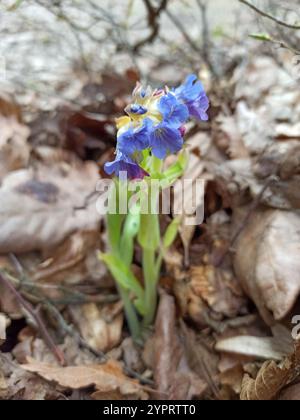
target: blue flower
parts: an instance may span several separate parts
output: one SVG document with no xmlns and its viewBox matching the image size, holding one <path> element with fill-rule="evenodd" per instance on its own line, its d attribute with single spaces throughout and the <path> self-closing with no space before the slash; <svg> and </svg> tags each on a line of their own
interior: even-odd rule
<svg viewBox="0 0 300 420">
<path fill-rule="evenodd" d="M 187 121 L 189 116 L 189 112 L 188 107 L 184 104 L 180 103 L 177 99 L 172 93 L 168 93 L 167 95 L 163 96 L 160 100 L 158 105 L 158 109 L 162 115 L 165 122 L 170 126 L 174 128 L 179 128 Z"/>
<path fill-rule="evenodd" d="M 147 149 L 149 146 L 149 133 L 151 129 L 152 125 L 151 121 L 149 119 L 145 119 L 142 126 L 136 129 L 132 126 L 125 131 L 119 135 L 117 142 L 118 142 L 117 149 L 122 153 L 127 155 L 131 155 L 137 151 L 141 151 Z"/>
<path fill-rule="evenodd" d="M 150 135 L 150 147 L 152 147 L 152 151 L 153 155 L 159 159 L 163 159 L 170 153 L 177 153 L 182 148 L 183 144 L 183 139 L 179 129 L 171 126 L 167 122 L 163 122 L 152 128 Z"/>
<path fill-rule="evenodd" d="M 189 75 L 183 85 L 180 86 L 173 91 L 177 99 L 186 105 L 189 111 L 190 115 L 198 119 L 203 121 L 207 121 L 208 119 L 207 111 L 209 107 L 209 101 L 206 94 L 204 89 L 202 83 L 198 80 L 196 75 Z"/>
<path fill-rule="evenodd" d="M 146 176 L 150 175 L 145 171 L 135 162 L 131 158 L 120 152 L 117 153 L 116 159 L 112 162 L 106 163 L 104 167 L 106 174 L 110 175 L 114 174 L 121 179 L 128 179 L 133 180 L 142 179 Z"/>
</svg>

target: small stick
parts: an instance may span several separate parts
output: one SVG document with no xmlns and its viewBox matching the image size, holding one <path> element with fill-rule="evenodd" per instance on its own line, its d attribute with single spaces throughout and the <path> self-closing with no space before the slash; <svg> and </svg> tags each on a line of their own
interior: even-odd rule
<svg viewBox="0 0 300 420">
<path fill-rule="evenodd" d="M 262 16 L 267 18 L 273 21 L 279 25 L 283 26 L 287 28 L 296 30 L 300 30 L 300 25 L 295 25 L 287 23 L 276 17 L 271 15 L 268 13 L 258 8 L 258 7 L 246 0 L 238 0 L 242 3 L 249 7 L 256 12 Z"/>
<path fill-rule="evenodd" d="M 0 282 L 14 295 L 17 300 L 32 317 L 35 321 L 42 336 L 45 342 L 49 348 L 53 353 L 61 365 L 65 365 L 65 360 L 63 352 L 57 347 L 48 331 L 40 314 L 36 312 L 30 303 L 26 300 L 23 297 L 16 289 L 12 283 L 1 274 L 0 275 Z"/>
</svg>

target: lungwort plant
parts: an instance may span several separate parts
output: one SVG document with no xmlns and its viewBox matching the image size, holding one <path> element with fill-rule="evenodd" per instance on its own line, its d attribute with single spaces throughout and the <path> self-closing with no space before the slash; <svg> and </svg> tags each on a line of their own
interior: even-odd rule
<svg viewBox="0 0 300 420">
<path fill-rule="evenodd" d="M 187 162 L 187 157 L 184 146 L 185 125 L 191 117 L 207 122 L 209 102 L 201 83 L 195 75 L 190 75 L 182 85 L 174 89 L 168 88 L 153 90 L 149 87 L 144 89 L 139 83 L 133 93 L 133 102 L 125 109 L 126 115 L 117 120 L 118 135 L 115 160 L 105 164 L 105 171 L 110 175 L 114 175 L 114 188 L 112 188 L 107 219 L 107 226 L 110 252 L 101 256 L 114 278 L 123 301 L 128 324 L 133 338 L 137 340 L 142 337 L 143 330 L 153 323 L 157 305 L 157 289 L 164 253 L 173 243 L 177 235 L 179 220 L 175 217 L 162 237 L 160 227 L 158 205 L 160 193 L 163 189 L 172 185 L 184 172 Z M 142 253 L 143 284 L 138 279 L 132 270 L 136 240 L 140 246 Z M 164 161 L 169 154 L 178 155 L 172 164 L 165 168 Z M 132 191 L 139 192 L 138 198 Z"/>
</svg>

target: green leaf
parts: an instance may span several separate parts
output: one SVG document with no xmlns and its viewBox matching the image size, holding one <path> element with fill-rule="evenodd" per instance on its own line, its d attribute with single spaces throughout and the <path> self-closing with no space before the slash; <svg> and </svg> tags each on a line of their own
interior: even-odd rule
<svg viewBox="0 0 300 420">
<path fill-rule="evenodd" d="M 169 248 L 173 243 L 175 240 L 177 236 L 181 221 L 181 218 L 179 217 L 176 218 L 175 217 L 168 227 L 165 233 L 163 240 L 163 245 L 165 249 Z"/>
<path fill-rule="evenodd" d="M 121 259 L 114 255 L 110 254 L 100 254 L 100 258 L 107 266 L 109 270 L 118 284 L 124 289 L 132 292 L 136 296 L 135 305 L 139 312 L 143 315 L 144 301 L 144 291 L 142 287 L 139 282 L 129 268 Z"/>
<path fill-rule="evenodd" d="M 124 218 L 124 216 L 123 215 L 115 214 L 107 214 L 106 220 L 107 222 L 107 228 L 109 240 L 109 244 L 114 254 L 118 254 L 120 251 L 120 243 L 122 226 Z"/>
<path fill-rule="evenodd" d="M 141 214 L 141 223 L 138 238 L 139 243 L 142 248 L 155 251 L 159 248 L 160 244 L 160 231 L 159 218 L 158 214 Z"/>
<path fill-rule="evenodd" d="M 133 258 L 134 250 L 134 240 L 138 233 L 140 226 L 140 214 L 129 214 L 126 219 L 121 240 L 120 247 L 120 252 L 123 260 L 126 265 L 130 266 L 132 262 Z"/>
<path fill-rule="evenodd" d="M 269 41 L 267 42 L 273 41 L 272 37 L 269 34 L 265 33 L 256 33 L 258 34 L 253 33 L 255 34 L 250 34 L 249 36 L 254 39 L 262 41 Z"/>
</svg>

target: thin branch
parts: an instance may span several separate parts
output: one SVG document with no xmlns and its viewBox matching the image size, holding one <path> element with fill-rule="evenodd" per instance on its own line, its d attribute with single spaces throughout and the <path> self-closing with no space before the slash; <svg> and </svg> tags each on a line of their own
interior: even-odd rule
<svg viewBox="0 0 300 420">
<path fill-rule="evenodd" d="M 274 16 L 273 16 L 266 12 L 260 9 L 256 6 L 247 0 L 240 0 L 238 1 L 247 6 L 262 16 L 267 18 L 273 21 L 279 25 L 283 26 L 287 28 L 296 30 L 300 30 L 300 25 L 296 25 L 290 24 Z"/>
<path fill-rule="evenodd" d="M 36 323 L 41 335 L 45 342 L 56 358 L 60 364 L 65 365 L 65 360 L 64 355 L 61 350 L 57 347 L 48 331 L 48 330 L 39 312 L 34 310 L 33 306 L 24 298 L 14 286 L 11 281 L 7 279 L 4 275 L 0 274 L 0 282 L 13 294 L 16 299 L 25 310 L 29 313 Z"/>
<path fill-rule="evenodd" d="M 165 10 L 166 10 L 168 4 L 168 0 L 161 0 L 161 4 L 156 8 L 151 4 L 150 0 L 144 0 L 144 3 L 148 13 L 148 26 L 152 29 L 150 33 L 147 37 L 140 41 L 133 47 L 133 51 L 136 52 L 143 46 L 147 44 L 152 43 L 156 38 L 159 33 L 160 28 L 159 17 L 160 19 L 160 14 Z"/>
<path fill-rule="evenodd" d="M 196 1 L 201 13 L 202 29 L 202 46 L 203 44 L 202 51 L 202 55 L 204 60 L 207 65 L 213 76 L 217 79 L 219 75 L 218 75 L 216 70 L 212 62 L 211 58 L 210 49 L 211 45 L 210 38 L 210 33 L 207 12 L 207 2 L 204 0 L 196 0 Z"/>
<path fill-rule="evenodd" d="M 202 53 L 202 50 L 190 36 L 183 25 L 182 24 L 179 18 L 178 18 L 174 15 L 168 10 L 165 11 L 166 14 L 173 23 L 182 34 L 186 41 L 191 47 L 194 51 L 200 54 Z"/>
</svg>

